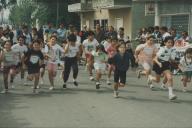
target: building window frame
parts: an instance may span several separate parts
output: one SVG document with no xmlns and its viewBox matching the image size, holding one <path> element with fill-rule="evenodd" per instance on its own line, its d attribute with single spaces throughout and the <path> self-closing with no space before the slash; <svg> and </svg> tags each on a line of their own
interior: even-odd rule
<svg viewBox="0 0 192 128">
<path fill-rule="evenodd" d="M 190 13 L 175 13 L 173 14 L 160 14 L 160 25 L 162 25 L 162 18 L 165 17 L 179 16 L 185 15 L 183 16 L 188 16 L 188 25 L 187 30 L 184 31 L 188 31 L 190 35 L 190 27 L 192 26 L 191 23 L 190 25 L 191 21 Z M 172 27 L 171 25 L 170 27 Z M 176 29 L 177 29 L 177 28 L 176 27 Z"/>
<path fill-rule="evenodd" d="M 109 29 L 108 28 L 108 24 L 109 20 L 107 19 L 94 19 L 93 22 L 94 27 L 93 25 L 94 31 L 96 28 L 97 23 L 98 24 L 105 30 Z"/>
</svg>

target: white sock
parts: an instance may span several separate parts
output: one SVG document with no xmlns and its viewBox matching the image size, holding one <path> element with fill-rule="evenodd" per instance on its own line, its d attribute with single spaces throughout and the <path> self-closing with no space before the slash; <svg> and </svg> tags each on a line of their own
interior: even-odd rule
<svg viewBox="0 0 192 128">
<path fill-rule="evenodd" d="M 76 79 L 73 79 L 73 82 L 76 82 Z"/>
<path fill-rule="evenodd" d="M 168 88 L 169 92 L 169 95 L 173 95 L 173 88 L 169 86 Z"/>
</svg>

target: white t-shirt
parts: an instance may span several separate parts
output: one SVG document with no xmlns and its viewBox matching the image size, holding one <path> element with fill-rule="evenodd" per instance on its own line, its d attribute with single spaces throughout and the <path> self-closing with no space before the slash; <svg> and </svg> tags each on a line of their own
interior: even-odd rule
<svg viewBox="0 0 192 128">
<path fill-rule="evenodd" d="M 28 50 L 27 46 L 23 44 L 24 45 L 16 44 L 14 45 L 13 45 L 11 49 L 17 52 L 20 52 L 22 54 L 28 51 Z"/>
<path fill-rule="evenodd" d="M 3 63 L 3 66 L 7 66 L 16 65 L 18 60 L 18 55 L 17 57 L 18 53 L 17 55 L 16 52 L 12 50 L 13 51 L 6 52 L 8 51 L 4 51 L 2 54 L 4 55 L 3 61 L 2 65 Z"/>
<path fill-rule="evenodd" d="M 87 39 L 83 41 L 83 45 L 85 49 L 85 53 L 91 53 L 92 51 L 96 51 L 96 48 L 99 44 L 97 40 L 95 39 L 92 41 L 91 42 Z"/>
<path fill-rule="evenodd" d="M 18 58 L 17 59 L 17 63 L 21 62 L 20 61 L 20 59 L 24 54 L 24 52 L 25 54 L 28 50 L 27 46 L 23 44 L 24 45 L 16 44 L 14 45 L 13 45 L 11 49 L 16 53 Z"/>
<path fill-rule="evenodd" d="M 124 35 L 122 39 L 119 34 L 118 36 L 118 40 L 123 40 L 125 42 L 129 41 L 129 37 Z"/>
<path fill-rule="evenodd" d="M 180 61 L 181 66 L 183 67 L 183 71 L 192 71 L 192 60 L 191 59 L 187 59 L 186 57 L 186 60 L 183 56 Z"/>
<path fill-rule="evenodd" d="M 52 46 L 51 47 L 48 51 L 47 54 L 50 56 L 49 61 L 50 62 L 54 62 L 55 64 L 55 62 L 59 63 L 60 61 L 60 57 L 63 52 L 64 54 L 64 50 L 60 45 L 56 44 Z"/>
<path fill-rule="evenodd" d="M 76 56 L 79 51 L 79 49 L 80 43 L 78 43 L 76 42 L 75 46 L 71 46 L 70 44 L 69 48 L 68 53 L 65 54 L 66 57 L 70 57 L 71 58 Z M 68 45 L 64 46 L 67 47 L 67 46 Z"/>
<path fill-rule="evenodd" d="M 165 45 L 164 47 L 160 47 L 159 51 L 157 52 L 157 56 L 160 60 L 164 61 L 168 61 L 171 60 L 169 59 L 174 60 L 176 56 L 176 49 L 172 48 L 167 48 Z"/>
</svg>

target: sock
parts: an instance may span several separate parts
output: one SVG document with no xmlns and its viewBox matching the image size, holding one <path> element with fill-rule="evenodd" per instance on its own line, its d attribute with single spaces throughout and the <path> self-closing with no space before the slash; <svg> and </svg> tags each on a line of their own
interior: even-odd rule
<svg viewBox="0 0 192 128">
<path fill-rule="evenodd" d="M 173 95 L 173 88 L 172 87 L 168 87 L 169 95 Z"/>
</svg>

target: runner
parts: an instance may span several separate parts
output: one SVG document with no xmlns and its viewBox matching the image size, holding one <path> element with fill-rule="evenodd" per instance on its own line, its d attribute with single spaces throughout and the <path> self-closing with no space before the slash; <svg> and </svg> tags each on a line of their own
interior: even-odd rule
<svg viewBox="0 0 192 128">
<path fill-rule="evenodd" d="M 64 75 L 64 79 L 63 77 L 64 81 L 63 88 L 66 88 L 67 86 L 66 82 L 68 81 L 69 76 L 71 68 L 73 69 L 73 82 L 75 86 L 78 86 L 78 82 L 76 81 L 78 74 L 78 65 L 79 53 L 79 49 L 80 43 L 77 43 L 76 40 L 77 40 L 76 35 L 72 34 L 71 33 L 68 37 L 68 43 L 65 47 L 64 51 L 65 57 L 65 62 Z"/>
<path fill-rule="evenodd" d="M 164 78 L 163 83 L 166 84 L 167 84 L 169 92 L 169 98 L 170 100 L 174 100 L 178 97 L 177 96 L 173 94 L 173 78 L 172 74 L 170 70 L 171 61 L 175 60 L 175 49 L 173 48 L 174 42 L 173 38 L 171 37 L 166 37 L 165 40 L 164 45 L 166 46 L 160 47 L 160 49 L 157 53 L 155 59 L 154 57 L 155 64 L 154 62 L 153 70 L 155 71 L 156 75 L 156 77 L 154 77 L 150 75 L 149 78 L 148 83 L 151 87 L 151 85 L 153 81 L 158 83 L 159 82 L 160 82 L 161 75 L 163 74 Z"/>
<path fill-rule="evenodd" d="M 24 61 L 27 67 L 28 71 L 28 75 L 27 79 L 31 81 L 33 81 L 34 78 L 33 94 L 34 93 L 38 93 L 37 91 L 37 87 L 39 82 L 40 74 L 40 69 L 42 66 L 44 59 L 43 53 L 42 53 L 40 48 L 41 42 L 37 41 L 39 40 L 34 40 L 32 43 L 33 48 L 31 49 L 25 54 Z"/>
<path fill-rule="evenodd" d="M 48 59 L 48 63 L 47 64 L 49 79 L 51 86 L 49 89 L 52 90 L 54 89 L 54 77 L 56 77 L 57 70 L 57 66 L 59 62 L 60 64 L 60 54 L 58 53 L 64 53 L 64 50 L 60 45 L 56 44 L 57 37 L 53 35 L 50 38 L 50 40 L 48 44 L 48 51 L 45 55 L 45 57 L 49 58 Z"/>
<path fill-rule="evenodd" d="M 9 75 L 11 80 L 11 76 L 13 78 L 16 74 L 16 69 L 17 61 L 16 61 L 18 57 L 17 56 L 16 52 L 11 49 L 12 42 L 10 41 L 6 41 L 4 45 L 4 48 L 2 52 L 1 50 L 0 59 L 1 63 L 2 61 L 1 65 L 3 68 L 3 73 L 4 85 L 5 91 L 4 89 L 3 93 L 7 93 L 8 91 L 8 81 Z M 13 84 L 12 82 L 14 81 L 12 81 L 11 84 Z"/>
<path fill-rule="evenodd" d="M 124 88 L 126 81 L 126 73 L 129 67 L 129 59 L 130 59 L 129 55 L 126 51 L 126 48 L 125 43 L 121 43 L 118 47 L 119 52 L 117 52 L 117 54 L 113 57 L 108 60 L 110 64 L 114 64 L 115 65 L 114 78 L 114 97 L 117 98 L 119 93 L 118 91 L 118 87 L 121 86 L 121 87 L 123 86 Z"/>
<path fill-rule="evenodd" d="M 137 62 L 145 69 L 143 70 L 139 70 L 138 73 L 137 77 L 140 78 L 142 74 L 143 75 L 147 76 L 147 79 L 150 74 L 151 76 L 151 73 L 153 65 L 153 60 L 156 55 L 157 51 L 157 49 L 154 44 L 153 39 L 154 41 L 154 37 L 151 35 L 147 37 L 146 38 L 146 42 L 147 43 L 138 45 L 135 51 L 135 55 L 136 61 Z M 153 85 L 151 84 L 150 88 L 153 88 Z"/>
<path fill-rule="evenodd" d="M 182 80 L 183 84 L 183 92 L 186 92 L 187 90 L 187 82 L 190 82 L 191 81 L 192 71 L 192 48 L 188 48 L 185 52 L 184 57 L 182 57 L 182 59 L 180 61 L 179 68 L 182 70 L 183 74 Z"/>
<path fill-rule="evenodd" d="M 100 44 L 98 42 L 94 37 L 94 33 L 93 31 L 89 31 L 88 34 L 88 39 L 84 40 L 83 43 L 83 47 L 85 54 L 87 64 L 86 65 L 88 69 L 90 77 L 90 80 L 94 80 L 93 73 L 92 74 L 93 64 L 93 57 L 91 53 L 93 52 L 91 51 L 96 51 L 96 47 Z"/>
<path fill-rule="evenodd" d="M 94 58 L 94 68 L 96 71 L 96 89 L 100 89 L 100 84 L 101 86 L 100 80 L 102 76 L 102 75 L 106 69 L 107 56 L 105 52 L 103 51 L 105 51 L 103 45 L 99 44 L 101 45 L 98 45 L 96 51 L 93 51 L 92 54 Z"/>
<path fill-rule="evenodd" d="M 114 57 L 117 52 L 118 41 L 117 38 L 113 37 L 112 36 L 111 43 L 109 41 L 110 44 L 106 49 L 108 55 L 108 59 L 112 58 L 113 57 Z M 113 72 L 115 68 L 113 64 L 108 64 L 108 73 L 107 84 L 110 85 L 111 84 L 110 80 L 111 78 L 112 70 Z"/>
<path fill-rule="evenodd" d="M 23 36 L 19 36 L 18 39 L 18 43 L 12 46 L 12 50 L 16 52 L 16 53 L 19 57 L 20 58 L 22 59 L 18 59 L 17 62 L 19 64 L 17 64 L 19 68 L 19 70 L 21 74 L 21 80 L 25 86 L 26 84 L 27 86 L 26 80 L 24 80 L 25 74 L 25 68 L 23 63 L 23 59 L 24 53 L 26 53 L 28 50 L 27 46 L 25 44 L 25 37 Z"/>
</svg>

